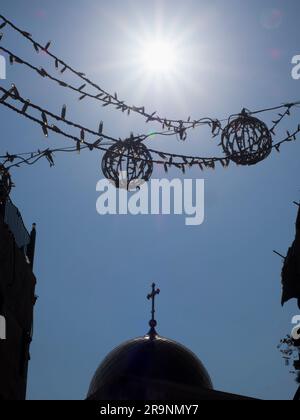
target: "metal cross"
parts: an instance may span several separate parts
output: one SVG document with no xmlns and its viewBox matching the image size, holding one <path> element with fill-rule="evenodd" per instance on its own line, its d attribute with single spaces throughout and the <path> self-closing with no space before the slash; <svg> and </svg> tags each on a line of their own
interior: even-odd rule
<svg viewBox="0 0 300 420">
<path fill-rule="evenodd" d="M 160 293 L 160 289 L 155 289 L 156 286 L 154 282 L 152 285 L 152 293 L 150 294 L 148 294 L 147 299 L 150 300 L 151 298 L 152 302 L 152 312 L 151 310 L 152 317 L 151 321 L 155 321 L 155 297 Z"/>
</svg>

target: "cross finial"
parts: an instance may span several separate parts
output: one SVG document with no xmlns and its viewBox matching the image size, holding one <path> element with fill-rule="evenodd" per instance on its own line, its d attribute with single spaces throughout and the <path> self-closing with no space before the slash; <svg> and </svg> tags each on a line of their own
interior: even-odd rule
<svg viewBox="0 0 300 420">
<path fill-rule="evenodd" d="M 156 325 L 157 327 L 157 322 L 155 319 L 155 297 L 160 293 L 160 289 L 156 289 L 156 286 L 154 282 L 152 285 L 152 293 L 148 294 L 147 297 L 148 300 L 152 300 L 152 308 L 151 313 L 152 317 L 149 323 L 150 327 L 151 327 L 149 335 L 152 336 L 153 336 L 157 335 L 155 329 Z"/>
</svg>

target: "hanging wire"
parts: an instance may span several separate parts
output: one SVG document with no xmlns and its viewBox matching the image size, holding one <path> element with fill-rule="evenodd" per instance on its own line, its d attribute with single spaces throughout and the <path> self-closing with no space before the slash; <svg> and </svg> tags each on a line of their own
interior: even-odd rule
<svg viewBox="0 0 300 420">
<path fill-rule="evenodd" d="M 51 165 L 51 167 L 54 163 L 53 158 L 53 152 L 79 152 L 83 149 L 107 151 L 109 149 L 102 143 L 102 139 L 112 140 L 123 143 L 121 139 L 114 139 L 102 133 L 99 139 L 91 143 L 86 140 L 86 133 L 96 134 L 94 131 L 75 123 L 68 124 L 80 129 L 80 136 L 76 136 L 65 131 L 55 125 L 50 124 L 47 117 L 49 116 L 62 122 L 66 122 L 63 116 L 59 116 L 30 102 L 21 97 L 15 85 L 9 90 L 0 87 L 0 91 L 5 94 L 0 99 L 0 104 L 35 123 L 41 127 L 44 135 L 48 137 L 49 131 L 56 133 L 72 141 L 76 142 L 76 147 L 72 148 L 54 149 L 47 148 L 46 150 L 31 153 L 27 159 L 24 154 L 16 155 L 17 154 L 1 156 L 5 164 L 10 163 L 9 168 L 20 166 L 22 164 L 33 164 L 45 156 Z M 171 167 L 176 167 L 185 172 L 186 168 L 190 167 L 197 166 L 202 170 L 206 168 L 214 169 L 219 162 L 224 168 L 228 166 L 233 156 L 219 157 L 208 157 L 190 156 L 160 151 L 153 149 L 148 149 L 151 154 L 158 156 L 159 159 L 152 159 L 151 162 L 158 165 L 163 165 L 166 172 Z M 286 137 L 272 146 L 272 149 L 276 149 L 279 153 L 283 144 L 297 139 L 297 136 L 300 132 L 300 123 L 295 131 L 291 133 L 288 131 Z M 41 114 L 40 119 L 27 113 L 29 109 L 38 110 Z M 7 102 L 8 99 L 12 99 L 22 105 L 21 109 Z M 147 162 L 150 161 L 137 155 L 134 160 Z M 142 137 L 134 137 L 132 134 L 131 141 L 142 141 Z M 19 159 L 16 164 L 15 159 Z M 100 123 L 102 131 L 103 126 Z M 122 156 L 129 157 L 125 155 Z"/>
<path fill-rule="evenodd" d="M 213 134 L 219 135 L 218 131 L 221 130 L 221 123 L 227 120 L 226 118 L 220 120 L 208 117 L 192 120 L 191 117 L 184 119 L 177 119 L 164 118 L 160 116 L 155 112 L 150 113 L 146 111 L 144 106 L 138 107 L 129 105 L 124 101 L 119 100 L 117 93 L 111 94 L 87 77 L 83 72 L 76 70 L 62 59 L 49 51 L 52 42 L 49 42 L 44 46 L 33 38 L 29 32 L 22 30 L 1 14 L 0 17 L 4 23 L 0 27 L 3 28 L 7 25 L 27 39 L 33 46 L 37 53 L 42 52 L 48 55 L 55 62 L 55 67 L 62 74 L 68 71 L 82 80 L 85 83 L 78 88 L 50 75 L 45 69 L 36 67 L 17 56 L 7 49 L 1 47 L 2 51 L 6 52 L 10 56 L 10 60 L 12 64 L 16 62 L 27 66 L 38 73 L 41 77 L 46 77 L 57 83 L 61 86 L 72 90 L 76 92 L 80 95 L 79 99 L 92 98 L 102 102 L 104 106 L 113 106 L 117 109 L 128 114 L 132 112 L 137 113 L 143 116 L 147 123 L 151 121 L 160 123 L 163 129 L 172 130 L 179 134 L 183 141 L 186 137 L 186 130 L 203 125 L 211 126 Z M 278 110 L 285 108 L 289 108 L 300 104 L 299 100 L 298 102 L 283 104 L 277 106 L 248 112 L 251 115 L 256 115 L 262 113 Z M 84 89 L 88 85 L 97 90 L 99 94 L 91 94 Z"/>
</svg>

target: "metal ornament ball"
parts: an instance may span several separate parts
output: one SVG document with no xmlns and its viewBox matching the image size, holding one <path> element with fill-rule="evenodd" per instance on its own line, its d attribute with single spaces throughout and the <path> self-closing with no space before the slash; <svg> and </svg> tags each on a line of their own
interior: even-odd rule
<svg viewBox="0 0 300 420">
<path fill-rule="evenodd" d="M 238 165 L 254 165 L 264 160 L 270 155 L 272 148 L 272 136 L 266 124 L 260 120 L 250 115 L 244 110 L 239 116 L 231 121 L 223 131 L 222 136 L 222 145 L 225 155 Z"/>
<path fill-rule="evenodd" d="M 149 181 L 153 172 L 153 162 L 152 157 L 146 146 L 142 143 L 131 138 L 124 141 L 119 141 L 108 149 L 103 158 L 102 163 L 102 169 L 104 176 L 114 184 L 116 188 L 121 188 L 129 190 L 135 190 L 141 186 L 145 182 Z"/>
</svg>

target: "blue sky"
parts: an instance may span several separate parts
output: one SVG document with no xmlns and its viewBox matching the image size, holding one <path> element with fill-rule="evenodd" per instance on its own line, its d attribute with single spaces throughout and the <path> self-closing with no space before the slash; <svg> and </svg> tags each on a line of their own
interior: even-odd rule
<svg viewBox="0 0 300 420">
<path fill-rule="evenodd" d="M 205 178 L 205 223 L 198 227 L 186 227 L 181 216 L 99 216 L 96 212 L 96 184 L 101 178 L 101 152 L 57 156 L 55 168 L 50 169 L 46 162 L 13 171 L 12 176 L 16 185 L 12 197 L 22 212 L 26 224 L 37 223 L 38 237 L 35 269 L 39 299 L 35 311 L 35 325 L 28 384 L 28 399 L 84 399 L 94 371 L 105 355 L 122 341 L 147 333 L 150 308 L 145 298 L 154 280 L 163 291 L 158 299 L 159 332 L 186 345 L 199 356 L 208 369 L 216 389 L 266 399 L 291 399 L 297 387 L 276 348 L 279 340 L 291 330 L 291 318 L 299 312 L 294 301 L 281 308 L 280 259 L 272 254 L 273 248 L 285 253 L 293 238 L 297 208 L 291 203 L 299 198 L 298 174 L 300 142 L 283 146 L 281 154 L 275 153 L 264 162 L 254 167 L 232 167 L 208 172 L 188 171 L 186 177 Z M 146 108 L 174 118 L 207 116 L 222 117 L 238 112 L 244 107 L 254 110 L 300 99 L 300 83 L 291 78 L 291 58 L 300 52 L 298 28 L 300 5 L 295 1 L 253 1 L 249 4 L 241 0 L 213 1 L 114 1 L 70 0 L 37 1 L 1 0 L 1 12 L 44 43 L 51 39 L 53 51 L 75 67 L 83 71 L 107 90 L 116 92 L 129 103 L 145 104 Z M 90 101 L 79 102 L 74 94 L 39 78 L 20 66 L 8 67 L 7 81 L 0 81 L 4 87 L 14 82 L 24 96 L 57 112 L 67 103 L 69 118 L 95 128 L 103 120 L 106 133 L 117 137 L 127 137 L 131 131 L 139 133 L 152 131 L 156 126 L 146 126 L 140 116 L 128 117 Z M 142 35 L 155 33 L 159 24 L 164 34 L 180 39 L 184 61 L 181 66 L 181 76 L 166 84 L 156 80 L 148 83 L 131 61 L 131 54 Z M 21 152 L 49 146 L 70 145 L 65 139 L 53 134 L 46 140 L 38 127 L 1 107 L 1 152 Z M 204 131 L 200 129 L 190 134 L 189 141 L 183 144 L 173 139 L 152 138 L 155 147 L 165 150 L 209 156 L 222 153 Z M 54 72 L 46 57 L 36 55 L 30 44 L 6 28 L 2 43 L 23 57 Z M 299 110 L 295 109 L 287 127 L 295 127 L 299 121 Z M 269 21 L 273 10 L 280 10 L 278 21 Z M 170 172 L 170 178 L 183 176 L 175 170 Z M 264 115 L 267 124 L 275 115 Z M 153 177 L 162 176 L 156 168 Z"/>
</svg>

